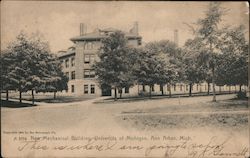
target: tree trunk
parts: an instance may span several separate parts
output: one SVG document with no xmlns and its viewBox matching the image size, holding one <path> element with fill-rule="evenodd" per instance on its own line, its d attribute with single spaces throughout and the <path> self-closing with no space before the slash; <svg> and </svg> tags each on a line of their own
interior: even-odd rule
<svg viewBox="0 0 250 158">
<path fill-rule="evenodd" d="M 190 83 L 189 86 L 189 96 L 192 96 L 192 83 Z"/>
<path fill-rule="evenodd" d="M 163 86 L 162 84 L 161 87 L 162 97 L 164 95 L 164 91 Z"/>
<path fill-rule="evenodd" d="M 216 102 L 216 98 L 215 87 L 215 63 L 213 60 L 212 67 L 212 83 L 213 93 L 213 97 L 212 101 L 215 102 Z M 211 39 L 209 44 L 211 45 L 209 45 L 210 49 L 211 56 L 213 53 L 212 46 L 212 42 Z"/>
<path fill-rule="evenodd" d="M 239 92 L 243 91 L 242 90 L 242 85 L 240 83 L 239 88 Z"/>
<path fill-rule="evenodd" d="M 215 77 L 214 67 L 213 66 L 212 73 L 212 81 L 213 95 L 213 100 L 211 101 L 216 102 L 216 98 L 215 85 L 215 81 L 214 77 Z"/>
<path fill-rule="evenodd" d="M 56 92 L 54 92 L 54 99 L 56 99 Z"/>
<path fill-rule="evenodd" d="M 22 103 L 22 92 L 23 91 L 19 90 L 19 102 Z"/>
<path fill-rule="evenodd" d="M 149 96 L 151 99 L 152 88 L 151 84 L 150 87 Z"/>
<path fill-rule="evenodd" d="M 6 90 L 6 99 L 8 102 L 9 98 L 9 92 L 10 91 Z"/>
<path fill-rule="evenodd" d="M 34 90 L 32 90 L 32 105 L 34 105 Z"/>
<path fill-rule="evenodd" d="M 118 94 L 120 94 L 120 100 L 122 97 L 122 92 Z"/>
<path fill-rule="evenodd" d="M 117 88 L 115 88 L 115 97 L 114 99 L 116 102 L 117 98 Z"/>
<path fill-rule="evenodd" d="M 168 87 L 169 91 L 169 97 L 171 97 L 171 85 L 169 83 Z"/>
<path fill-rule="evenodd" d="M 138 96 L 140 92 L 139 85 L 138 83 L 138 85 Z"/>
<path fill-rule="evenodd" d="M 207 89 L 208 87 L 207 94 L 208 96 L 210 93 L 210 83 L 207 83 L 207 87 L 208 85 Z"/>
</svg>

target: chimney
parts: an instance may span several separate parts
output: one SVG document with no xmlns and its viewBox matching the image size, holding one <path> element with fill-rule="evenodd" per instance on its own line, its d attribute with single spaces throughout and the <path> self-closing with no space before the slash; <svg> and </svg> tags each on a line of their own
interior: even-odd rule
<svg viewBox="0 0 250 158">
<path fill-rule="evenodd" d="M 85 24 L 84 23 L 80 23 L 80 36 L 82 36 L 86 34 L 87 28 Z"/>
<path fill-rule="evenodd" d="M 174 42 L 178 47 L 178 30 L 176 30 L 178 29 L 174 30 Z"/>
<path fill-rule="evenodd" d="M 138 34 L 138 22 L 136 20 L 134 23 L 133 30 L 133 34 L 134 32 L 137 36 Z"/>
</svg>

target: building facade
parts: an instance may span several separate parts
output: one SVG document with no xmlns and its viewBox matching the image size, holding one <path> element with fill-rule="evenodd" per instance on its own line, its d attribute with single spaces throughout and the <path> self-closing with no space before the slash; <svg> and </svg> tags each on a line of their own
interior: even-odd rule
<svg viewBox="0 0 250 158">
<path fill-rule="evenodd" d="M 64 73 L 68 76 L 69 80 L 68 85 L 68 89 L 66 93 L 73 95 L 94 95 L 98 96 L 107 95 L 111 95 L 112 93 L 110 87 L 101 87 L 98 83 L 96 79 L 95 72 L 92 68 L 93 63 L 98 59 L 97 53 L 102 45 L 101 40 L 109 35 L 114 32 L 119 30 L 113 28 L 101 29 L 96 29 L 90 33 L 86 33 L 86 27 L 84 24 L 80 24 L 80 36 L 74 37 L 70 39 L 75 45 L 64 51 L 60 51 L 58 56 L 62 66 Z M 128 45 L 130 45 L 134 47 L 138 47 L 141 43 L 142 37 L 138 33 L 138 24 L 139 23 L 135 22 L 132 28 L 127 32 L 123 32 L 128 41 Z"/>
</svg>

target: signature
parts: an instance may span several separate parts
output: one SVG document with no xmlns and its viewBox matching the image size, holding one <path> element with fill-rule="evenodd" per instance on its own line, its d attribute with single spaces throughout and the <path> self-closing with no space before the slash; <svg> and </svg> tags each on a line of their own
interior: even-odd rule
<svg viewBox="0 0 250 158">
<path fill-rule="evenodd" d="M 21 144 L 17 147 L 18 151 L 33 150 L 38 150 L 42 151 L 51 150 L 64 151 L 66 150 L 89 151 L 93 150 L 98 151 L 108 151 L 106 150 L 115 151 L 137 151 L 145 154 L 143 156 L 151 156 L 157 153 L 162 152 L 165 157 L 176 157 L 180 155 L 193 158 L 216 157 L 236 157 L 240 156 L 242 157 L 246 155 L 249 151 L 247 147 L 244 147 L 241 151 L 233 153 L 233 152 L 225 152 L 226 145 L 230 138 L 228 138 L 221 142 L 218 142 L 217 137 L 212 137 L 208 142 L 203 144 L 194 142 L 190 140 L 178 141 L 174 143 L 168 144 L 167 143 L 160 145 L 154 145 L 144 146 L 144 144 L 140 145 L 125 145 L 120 142 L 116 141 L 110 141 L 103 143 L 93 140 L 89 140 L 86 142 L 79 145 L 73 145 L 63 144 L 51 146 L 40 140 L 28 141 L 24 141 L 20 142 Z"/>
</svg>

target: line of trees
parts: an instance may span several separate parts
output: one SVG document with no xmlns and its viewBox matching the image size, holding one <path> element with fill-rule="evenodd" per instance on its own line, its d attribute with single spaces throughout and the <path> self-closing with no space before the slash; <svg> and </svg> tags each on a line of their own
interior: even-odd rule
<svg viewBox="0 0 250 158">
<path fill-rule="evenodd" d="M 196 26 L 189 25 L 192 29 L 194 33 L 194 38 L 187 40 L 183 48 L 179 48 L 176 44 L 170 41 L 166 40 L 148 43 L 144 46 L 139 48 L 133 48 L 128 46 L 126 36 L 121 32 L 116 32 L 103 40 L 103 46 L 99 53 L 100 61 L 95 63 L 94 66 L 100 85 L 106 84 L 115 90 L 115 101 L 117 98 L 117 91 L 120 89 L 138 84 L 145 86 L 146 85 L 150 87 L 149 95 L 151 96 L 151 90 L 153 85 L 156 84 L 160 85 L 162 94 L 164 94 L 162 86 L 166 85 L 170 86 L 178 82 L 189 84 L 189 95 L 192 95 L 192 86 L 196 83 L 207 82 L 209 87 L 212 83 L 213 97 L 213 101 L 216 101 L 215 84 L 219 86 L 228 85 L 248 85 L 248 75 L 247 71 L 248 67 L 248 49 L 249 45 L 245 38 L 244 26 L 219 28 L 219 24 L 222 20 L 223 10 L 218 2 L 212 2 L 209 6 L 204 18 L 198 20 Z M 169 94 L 171 97 L 171 92 L 169 87 Z"/>
<path fill-rule="evenodd" d="M 1 53 L 1 87 L 2 91 L 6 91 L 6 97 L 7 101 L 9 97 L 9 90 L 19 90 L 19 101 L 22 102 L 22 93 L 24 92 L 31 91 L 32 97 L 32 102 L 34 105 L 34 93 L 43 92 L 54 92 L 54 99 L 56 96 L 56 92 L 59 91 L 66 90 L 67 86 L 68 78 L 64 74 L 61 69 L 60 63 L 54 55 L 50 51 L 48 43 L 42 40 L 39 34 L 33 34 L 30 36 L 26 35 L 23 31 L 16 38 L 16 40 L 8 45 L 7 49 Z"/>
</svg>

